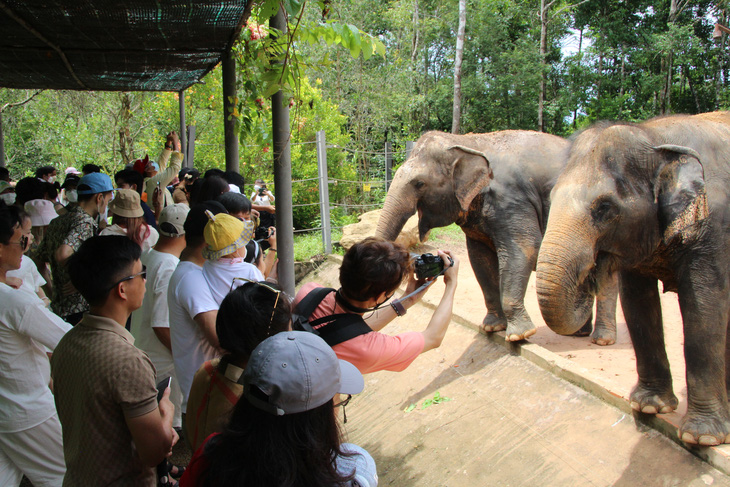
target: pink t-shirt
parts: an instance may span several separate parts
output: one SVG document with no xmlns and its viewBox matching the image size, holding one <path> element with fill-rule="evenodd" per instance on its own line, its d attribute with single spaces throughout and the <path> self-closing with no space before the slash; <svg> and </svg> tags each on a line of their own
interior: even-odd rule
<svg viewBox="0 0 730 487">
<path fill-rule="evenodd" d="M 408 367 L 422 352 L 425 344 L 424 336 L 419 332 L 407 332 L 392 336 L 382 333 L 373 331 L 356 337 L 334 346 L 333 349 L 338 357 L 355 365 L 363 374 L 375 372 L 382 370 L 395 371 L 401 371 Z M 310 317 L 310 321 L 326 316 L 347 312 L 336 304 L 335 293 L 331 293 L 326 296 Z M 297 305 L 310 291 L 321 286 L 315 283 L 308 283 L 301 288 L 294 299 L 293 306 Z"/>
</svg>

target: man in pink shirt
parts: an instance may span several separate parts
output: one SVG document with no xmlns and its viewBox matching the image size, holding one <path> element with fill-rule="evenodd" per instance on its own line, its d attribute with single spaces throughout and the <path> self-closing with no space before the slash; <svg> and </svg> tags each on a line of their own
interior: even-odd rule
<svg viewBox="0 0 730 487">
<path fill-rule="evenodd" d="M 399 244 L 372 237 L 356 244 L 345 254 L 340 271 L 340 289 L 326 295 L 309 318 L 310 323 L 317 319 L 337 314 L 347 313 L 361 315 L 371 330 L 332 346 L 338 358 L 354 364 L 363 374 L 382 370 L 401 371 L 408 367 L 419 354 L 440 346 L 451 320 L 454 296 L 456 290 L 459 261 L 449 252 L 438 251 L 439 256 L 447 263 L 452 259 L 454 264 L 444 272 L 445 291 L 427 327 L 422 332 L 407 332 L 392 336 L 379 331 L 423 297 L 423 291 L 401 302 L 404 307 L 390 306 L 382 307 L 394 294 L 401 282 L 408 279 L 405 295 L 409 295 L 424 281 L 415 280 L 410 254 Z M 308 283 L 299 290 L 294 301 L 294 307 L 308 294 L 320 286 L 315 283 Z"/>
</svg>

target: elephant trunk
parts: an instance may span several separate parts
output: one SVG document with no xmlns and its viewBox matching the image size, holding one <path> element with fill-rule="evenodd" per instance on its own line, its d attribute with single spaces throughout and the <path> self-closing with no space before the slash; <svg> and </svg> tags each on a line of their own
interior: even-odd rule
<svg viewBox="0 0 730 487">
<path fill-rule="evenodd" d="M 576 231 L 576 226 L 565 226 L 554 229 L 549 225 L 541 246 L 536 271 L 536 285 L 540 310 L 547 325 L 558 334 L 569 335 L 579 330 L 590 317 L 593 305 L 593 296 L 596 291 L 596 277 L 593 247 L 594 242 L 588 232 Z"/>
<path fill-rule="evenodd" d="M 394 181 L 388 193 L 376 230 L 376 236 L 380 237 L 386 240 L 395 241 L 408 220 L 416 212 L 416 202 L 414 198 L 410 198 L 401 194 L 402 190 L 401 185 Z"/>
</svg>

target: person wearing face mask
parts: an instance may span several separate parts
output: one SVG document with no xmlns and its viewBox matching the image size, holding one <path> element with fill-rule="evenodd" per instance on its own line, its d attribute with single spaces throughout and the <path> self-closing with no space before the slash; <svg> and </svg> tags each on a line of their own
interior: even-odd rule
<svg viewBox="0 0 730 487">
<path fill-rule="evenodd" d="M 77 186 L 80 180 L 79 176 L 75 174 L 70 174 L 66 176 L 66 177 L 62 186 L 61 185 L 62 190 L 61 201 L 68 211 L 68 206 L 77 204 L 78 200 Z"/>
<path fill-rule="evenodd" d="M 16 199 L 16 195 L 15 190 L 8 181 L 0 181 L 0 198 L 5 204 L 9 206 L 14 205 Z"/>
<path fill-rule="evenodd" d="M 87 302 L 71 283 L 66 264 L 68 260 L 78 249 L 84 241 L 98 234 L 97 218 L 106 219 L 108 205 L 112 198 L 113 188 L 110 177 L 102 173 L 92 173 L 81 178 L 77 186 L 78 203 L 70 208 L 68 212 L 53 220 L 49 225 L 38 252 L 38 258 L 43 262 L 50 263 L 53 281 L 52 310 L 74 326 L 90 308 Z"/>
<path fill-rule="evenodd" d="M 36 170 L 35 176 L 40 179 L 51 184 L 55 183 L 57 176 L 57 171 L 55 167 L 51 166 L 42 166 Z"/>
</svg>

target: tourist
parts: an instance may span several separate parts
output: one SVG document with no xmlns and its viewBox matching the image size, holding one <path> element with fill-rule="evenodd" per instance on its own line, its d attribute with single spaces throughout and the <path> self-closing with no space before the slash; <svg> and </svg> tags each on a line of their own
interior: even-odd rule
<svg viewBox="0 0 730 487">
<path fill-rule="evenodd" d="M 207 211 L 209 221 L 205 227 L 204 234 L 206 245 L 202 252 L 206 260 L 202 269 L 203 276 L 210 290 L 211 295 L 215 302 L 219 305 L 230 291 L 242 283 L 244 281 L 234 281 L 237 277 L 255 281 L 261 281 L 265 279 L 262 273 L 252 264 L 245 262 L 246 252 L 246 245 L 253 236 L 254 226 L 252 222 L 245 222 L 227 214 L 214 215 Z"/>
<path fill-rule="evenodd" d="M 144 184 L 144 177 L 138 172 L 132 169 L 124 169 L 124 170 L 117 172 L 114 177 L 117 188 L 122 189 L 131 189 L 136 191 L 140 196 L 140 203 L 144 213 L 144 217 L 145 221 L 149 226 L 158 230 L 156 217 L 154 213 L 146 202 L 141 200 L 143 194 L 142 191 Z"/>
<path fill-rule="evenodd" d="M 43 200 L 34 200 L 25 204 L 32 212 L 20 213 L 21 225 L 22 232 L 28 243 L 21 260 L 21 264 L 19 269 L 7 272 L 6 283 L 12 287 L 25 290 L 35 294 L 43 301 L 47 307 L 51 304 L 43 287 L 47 285 L 47 281 L 50 277 L 45 262 L 40 269 L 31 255 L 36 239 L 36 234 L 42 238 L 44 226 L 49 221 L 57 216 L 50 202 Z M 49 203 L 49 206 L 45 206 L 45 215 L 38 215 L 33 212 L 37 206 L 30 204 L 35 202 Z"/>
<path fill-rule="evenodd" d="M 157 242 L 159 238 L 159 233 L 145 222 L 139 194 L 135 190 L 129 189 L 119 189 L 109 206 L 109 210 L 112 214 L 112 225 L 104 229 L 100 234 L 104 236 L 113 235 L 121 235 L 126 236 L 140 246 L 143 253 L 148 252 Z"/>
<path fill-rule="evenodd" d="M 211 433 L 221 431 L 243 390 L 242 375 L 253 349 L 263 340 L 281 331 L 289 330 L 291 317 L 289 301 L 281 293 L 279 289 L 268 283 L 245 283 L 226 296 L 217 314 L 216 329 L 221 348 L 225 350 L 223 358 L 206 361 L 195 374 L 188 399 L 188 408 L 191 413 L 186 415 L 185 435 L 194 452 Z"/>
<path fill-rule="evenodd" d="M 135 339 L 135 345 L 146 353 L 154 365 L 156 372 L 156 383 L 167 377 L 173 376 L 170 398 L 175 408 L 173 427 L 182 428 L 181 414 L 182 394 L 179 383 L 175 375 L 170 336 L 170 324 L 168 302 L 168 286 L 172 275 L 179 262 L 179 257 L 186 244 L 184 225 L 189 209 L 185 204 L 174 204 L 163 209 L 160 219 L 159 241 L 149 252 L 142 254 L 141 260 L 146 269 L 147 275 L 145 296 L 141 308 L 132 313 L 131 332 Z"/>
<path fill-rule="evenodd" d="M 16 193 L 15 188 L 11 185 L 9 181 L 0 180 L 0 198 L 5 204 L 9 206 L 14 204 L 16 200 Z"/>
<path fill-rule="evenodd" d="M 170 387 L 166 388 L 158 404 L 154 367 L 146 354 L 134 347 L 134 339 L 124 327 L 130 313 L 141 306 L 145 291 L 145 272 L 140 260 L 141 248 L 129 239 L 121 236 L 90 237 L 67 262 L 72 283 L 90 305 L 90 309 L 81 322 L 63 337 L 51 359 L 56 405 L 63 429 L 63 445 L 67 469 L 64 485 L 114 485 L 156 486 L 155 467 L 169 456 L 177 435 L 172 427 L 174 408 L 169 399 Z"/>
<path fill-rule="evenodd" d="M 167 135 L 164 148 L 160 154 L 157 162 L 149 161 L 143 165 L 142 172 L 144 179 L 144 192 L 147 193 L 147 203 L 154 199 L 155 191 L 162 192 L 160 212 L 162 208 L 174 203 L 172 196 L 166 186 L 174 180 L 180 170 L 183 158 L 180 140 L 176 132 L 172 131 Z M 159 218 L 159 213 L 153 204 L 157 218 Z M 137 162 L 135 162 L 135 170 L 139 170 Z"/>
<path fill-rule="evenodd" d="M 50 264 L 53 282 L 52 308 L 54 312 L 73 325 L 79 322 L 84 312 L 88 311 L 89 305 L 72 283 L 68 274 L 67 261 L 79 248 L 83 242 L 99 233 L 95 219 L 100 217 L 105 220 L 113 189 L 109 176 L 101 173 L 92 173 L 81 178 L 78 185 L 78 205 L 70 208 L 69 212 L 53 220 L 49 225 L 38 253 L 39 260 Z"/>
<path fill-rule="evenodd" d="M 361 316 L 368 313 L 362 333 L 332 345 L 337 356 L 352 363 L 364 374 L 382 370 L 401 371 L 410 365 L 420 354 L 440 346 L 451 319 L 458 274 L 459 260 L 449 252 L 438 251 L 446 266 L 443 274 L 445 287 L 444 293 L 426 328 L 420 332 L 407 332 L 392 336 L 379 331 L 398 316 L 404 315 L 407 309 L 423 297 L 423 291 L 412 296 L 396 305 L 384 306 L 404 280 L 408 280 L 405 295 L 411 295 L 421 283 L 415 279 L 410 255 L 401 245 L 371 237 L 352 246 L 344 256 L 339 275 L 341 289 L 326 293 L 309 317 L 310 324 L 317 319 L 343 314 Z M 308 283 L 301 288 L 294 300 L 295 312 L 307 295 L 321 287 L 314 283 Z M 321 327 L 330 326 L 334 321 L 324 322 Z M 317 328 L 324 338 L 324 328 Z"/>
<path fill-rule="evenodd" d="M 311 333 L 287 331 L 275 335 L 261 342 L 253 351 L 243 374 L 243 395 L 233 410 L 229 423 L 220 434 L 212 434 L 195 453 L 188 468 L 180 481 L 180 487 L 244 485 L 251 486 L 351 486 L 372 487 L 377 485 L 377 475 L 372 457 L 359 447 L 341 444 L 341 435 L 334 408 L 350 399 L 335 404 L 337 394 L 357 394 L 365 387 L 362 375 L 350 364 L 337 358 L 330 347 L 320 338 Z"/>
<path fill-rule="evenodd" d="M 22 257 L 30 242 L 29 234 L 23 230 L 18 209 L 0 202 L 0 304 L 0 368 L 2 372 L 0 383 L 0 486 L 19 486 L 24 474 L 34 485 L 61 486 L 65 472 L 61 427 L 53 400 L 53 395 L 49 387 L 51 375 L 46 351 L 53 351 L 62 337 L 72 327 L 47 309 L 45 304 L 35 293 L 8 286 L 7 272 L 20 269 Z"/>
<path fill-rule="evenodd" d="M 170 279 L 168 287 L 168 301 L 171 345 L 176 374 L 183 395 L 182 414 L 186 414 L 187 400 L 194 374 L 205 361 L 222 355 L 219 346 L 216 330 L 216 318 L 219 305 L 213 300 L 208 286 L 202 274 L 202 267 L 205 261 L 202 252 L 206 245 L 203 234 L 207 221 L 206 210 L 214 214 L 225 213 L 225 208 L 217 202 L 209 202 L 192 206 L 184 223 L 186 246 L 180 256 L 180 261 Z"/>
</svg>

